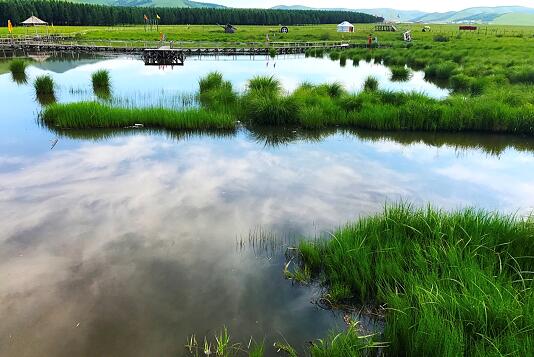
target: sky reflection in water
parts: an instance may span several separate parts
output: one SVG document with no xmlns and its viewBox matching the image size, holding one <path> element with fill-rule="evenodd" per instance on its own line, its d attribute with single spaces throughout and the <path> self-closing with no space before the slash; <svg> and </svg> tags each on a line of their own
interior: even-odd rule
<svg viewBox="0 0 534 357">
<path fill-rule="evenodd" d="M 0 75 L 0 106 L 8 110 L 0 118 L 0 267 L 0 355 L 118 356 L 181 355 L 187 335 L 205 336 L 226 325 L 237 339 L 248 342 L 249 336 L 285 339 L 301 348 L 310 339 L 324 337 L 328 329 L 343 326 L 340 318 L 309 303 L 319 294 L 315 289 L 294 286 L 282 277 L 283 256 L 254 252 L 247 246 L 250 230 L 262 229 L 282 236 L 319 235 L 360 216 L 380 211 L 385 202 L 409 201 L 419 205 L 430 203 L 448 209 L 470 206 L 527 214 L 534 208 L 534 156 L 527 139 L 502 150 L 496 156 L 479 148 L 465 149 L 449 144 L 431 146 L 414 139 L 410 145 L 394 138 L 371 138 L 335 132 L 318 141 L 296 140 L 280 146 L 266 145 L 243 130 L 226 137 L 196 135 L 179 140 L 143 131 L 128 135 L 92 140 L 61 138 L 54 150 L 49 150 L 49 141 L 56 135 L 36 123 L 37 108 L 30 85 L 19 86 L 12 83 L 9 74 Z M 62 74 L 53 74 L 61 86 L 60 101 L 77 97 L 64 88 L 87 86 L 91 72 L 102 67 L 111 69 L 114 91 L 126 96 L 140 88 L 190 92 L 201 74 L 217 68 L 238 85 L 257 72 L 256 63 L 243 62 L 243 68 L 232 62 L 187 62 L 186 68 L 170 73 L 140 66 L 137 62 L 114 59 L 65 70 Z M 295 65 L 284 82 L 288 88 L 306 78 L 306 68 Z M 32 79 L 43 70 L 32 67 L 27 72 Z M 333 79 L 326 69 L 318 82 Z M 277 70 L 281 71 L 290 60 L 277 62 Z"/>
</svg>

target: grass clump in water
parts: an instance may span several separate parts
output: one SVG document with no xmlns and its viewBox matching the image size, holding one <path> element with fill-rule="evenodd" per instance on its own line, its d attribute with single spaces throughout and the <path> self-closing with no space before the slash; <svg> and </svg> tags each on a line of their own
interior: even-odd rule
<svg viewBox="0 0 534 357">
<path fill-rule="evenodd" d="M 219 72 L 211 72 L 206 76 L 200 79 L 199 84 L 199 90 L 201 94 L 208 91 L 216 88 L 220 88 L 223 84 L 223 77 L 221 73 Z"/>
<path fill-rule="evenodd" d="M 185 130 L 233 130 L 235 126 L 235 121 L 229 114 L 213 112 L 202 109 L 194 109 L 179 111 L 162 108 L 120 108 L 96 102 L 79 102 L 81 103 L 53 104 L 45 108 L 42 114 L 42 119 L 45 123 L 62 128 L 75 129 L 102 128 L 123 128 L 141 124 L 145 127 Z"/>
<path fill-rule="evenodd" d="M 386 207 L 382 214 L 360 220 L 333 233 L 332 239 L 301 243 L 299 247 L 303 263 L 316 277 L 321 277 L 331 293 L 330 298 L 343 303 L 372 303 L 386 306 L 385 329 L 382 340 L 389 345 L 384 351 L 386 355 L 441 356 L 534 355 L 534 282 L 534 222 L 470 209 L 449 213 L 430 208 L 420 209 L 404 204 Z"/>
<path fill-rule="evenodd" d="M 229 113 L 232 111 L 237 99 L 237 95 L 234 91 L 231 82 L 223 80 L 222 74 L 218 72 L 212 72 L 198 82 L 200 87 L 199 96 L 200 103 L 206 108 L 215 111 Z"/>
<path fill-rule="evenodd" d="M 391 68 L 392 76 L 393 77 L 391 77 L 393 81 L 407 81 L 410 77 L 410 70 L 407 68 L 403 66 L 396 66 Z"/>
<path fill-rule="evenodd" d="M 11 73 L 13 81 L 19 84 L 23 84 L 27 83 L 27 79 L 26 72 L 27 62 L 21 59 L 14 59 L 9 65 L 9 69 Z"/>
<path fill-rule="evenodd" d="M 248 81 L 248 89 L 249 93 L 253 92 L 258 93 L 269 95 L 279 95 L 282 89 L 281 84 L 275 77 L 271 76 L 257 76 Z"/>
<path fill-rule="evenodd" d="M 105 70 L 98 70 L 92 74 L 92 85 L 95 92 L 101 90 L 99 91 L 105 90 L 109 91 L 110 87 L 110 80 L 109 71 Z"/>
<path fill-rule="evenodd" d="M 378 88 L 379 84 L 377 79 L 373 77 L 369 77 L 365 80 L 364 85 L 364 90 L 367 91 L 374 91 L 378 90 Z"/>
<path fill-rule="evenodd" d="M 54 95 L 54 82 L 51 76 L 47 75 L 45 75 L 37 77 L 34 83 L 34 87 L 37 95 L 47 95 L 49 96 Z"/>
</svg>

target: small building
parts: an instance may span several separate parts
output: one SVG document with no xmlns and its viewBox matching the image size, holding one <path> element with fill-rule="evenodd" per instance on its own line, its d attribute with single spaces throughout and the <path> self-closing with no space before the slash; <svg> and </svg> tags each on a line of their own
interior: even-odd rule
<svg viewBox="0 0 534 357">
<path fill-rule="evenodd" d="M 37 28 L 40 27 L 46 27 L 46 32 L 48 36 L 48 23 L 32 15 L 32 16 L 20 23 L 26 28 L 26 35 L 28 35 L 28 27 L 34 27 L 35 31 L 35 34 L 37 37 L 38 33 Z"/>
<path fill-rule="evenodd" d="M 398 31 L 396 27 L 396 26 L 389 24 L 379 24 L 375 26 L 375 31 L 380 32 L 396 32 Z"/>
<path fill-rule="evenodd" d="M 337 32 L 347 33 L 351 33 L 354 32 L 354 26 L 350 23 L 346 21 L 345 21 L 337 25 Z"/>
<path fill-rule="evenodd" d="M 27 27 L 34 26 L 46 26 L 49 24 L 33 15 L 21 23 L 24 26 L 29 26 Z"/>
</svg>

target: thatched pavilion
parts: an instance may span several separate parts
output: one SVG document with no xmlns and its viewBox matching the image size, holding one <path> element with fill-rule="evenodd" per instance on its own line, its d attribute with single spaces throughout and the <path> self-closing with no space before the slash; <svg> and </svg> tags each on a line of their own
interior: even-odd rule
<svg viewBox="0 0 534 357">
<path fill-rule="evenodd" d="M 35 32 L 37 35 L 37 27 L 44 26 L 46 26 L 48 33 L 48 24 L 47 22 L 40 19 L 33 15 L 29 17 L 29 18 L 22 22 L 20 23 L 25 27 L 33 27 L 35 28 Z"/>
</svg>

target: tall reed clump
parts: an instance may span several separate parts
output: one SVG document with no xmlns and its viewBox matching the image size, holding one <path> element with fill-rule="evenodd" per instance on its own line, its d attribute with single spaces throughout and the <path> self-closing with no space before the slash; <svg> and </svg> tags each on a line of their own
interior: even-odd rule
<svg viewBox="0 0 534 357">
<path fill-rule="evenodd" d="M 241 110 L 240 115 L 244 121 L 250 124 L 265 125 L 293 125 L 298 124 L 298 104 L 290 97 L 282 95 L 281 85 L 279 81 L 273 77 L 257 76 L 250 80 L 248 84 L 246 93 L 242 97 L 240 103 Z"/>
<path fill-rule="evenodd" d="M 52 104 L 44 109 L 41 116 L 42 120 L 47 124 L 66 129 L 111 128 L 126 128 L 141 123 L 144 127 L 185 130 L 232 130 L 236 127 L 234 117 L 225 113 L 213 112 L 202 109 L 192 109 L 181 111 L 157 107 L 149 108 L 122 108 L 96 102 L 80 102 L 65 104 Z"/>
<path fill-rule="evenodd" d="M 110 89 L 110 78 L 109 71 L 105 70 L 98 70 L 92 74 L 92 85 L 95 92 L 100 91 L 109 91 Z"/>
<path fill-rule="evenodd" d="M 524 67 L 520 68 L 512 69 L 508 74 L 508 78 L 510 82 L 510 83 L 515 84 L 520 83 L 533 85 L 534 83 L 534 67 Z"/>
<path fill-rule="evenodd" d="M 369 77 L 365 80 L 364 85 L 364 90 L 367 91 L 376 91 L 378 88 L 379 84 L 377 79 L 373 77 Z"/>
<path fill-rule="evenodd" d="M 418 209 L 406 204 L 387 206 L 382 214 L 360 220 L 333 233 L 330 240 L 304 241 L 299 246 L 303 267 L 322 279 L 329 291 L 329 299 L 334 302 L 377 305 L 386 307 L 385 329 L 381 340 L 389 345 L 384 351 L 386 355 L 435 356 L 476 356 L 499 355 L 529 356 L 534 355 L 534 228 L 534 221 L 469 209 L 450 213 L 429 208 Z"/>
<path fill-rule="evenodd" d="M 13 73 L 19 74 L 25 72 L 27 66 L 27 62 L 21 59 L 16 59 L 12 61 L 11 61 L 9 65 L 9 68 L 12 74 Z"/>
<path fill-rule="evenodd" d="M 391 68 L 392 75 L 391 79 L 394 81 L 407 81 L 410 77 L 410 70 L 407 68 L 403 66 L 396 66 Z"/>
<path fill-rule="evenodd" d="M 218 72 L 212 72 L 199 80 L 199 99 L 201 104 L 206 108 L 215 111 L 229 113 L 233 111 L 237 100 L 237 95 L 234 91 L 231 82 L 224 80 L 222 74 Z"/>
<path fill-rule="evenodd" d="M 43 75 L 38 77 L 37 77 L 34 83 L 34 87 L 37 95 L 54 95 L 54 82 L 51 76 L 47 75 Z"/>
<path fill-rule="evenodd" d="M 27 62 L 21 59 L 15 59 L 9 64 L 9 68 L 12 76 L 12 79 L 17 83 L 25 83 L 27 82 L 27 78 L 26 73 L 25 71 L 27 66 Z"/>
<path fill-rule="evenodd" d="M 424 73 L 425 71 L 425 78 L 429 79 L 446 80 L 450 79 L 456 72 L 458 68 L 457 64 L 451 61 L 444 61 L 446 62 L 435 63 L 431 64 L 425 68 Z"/>
</svg>

